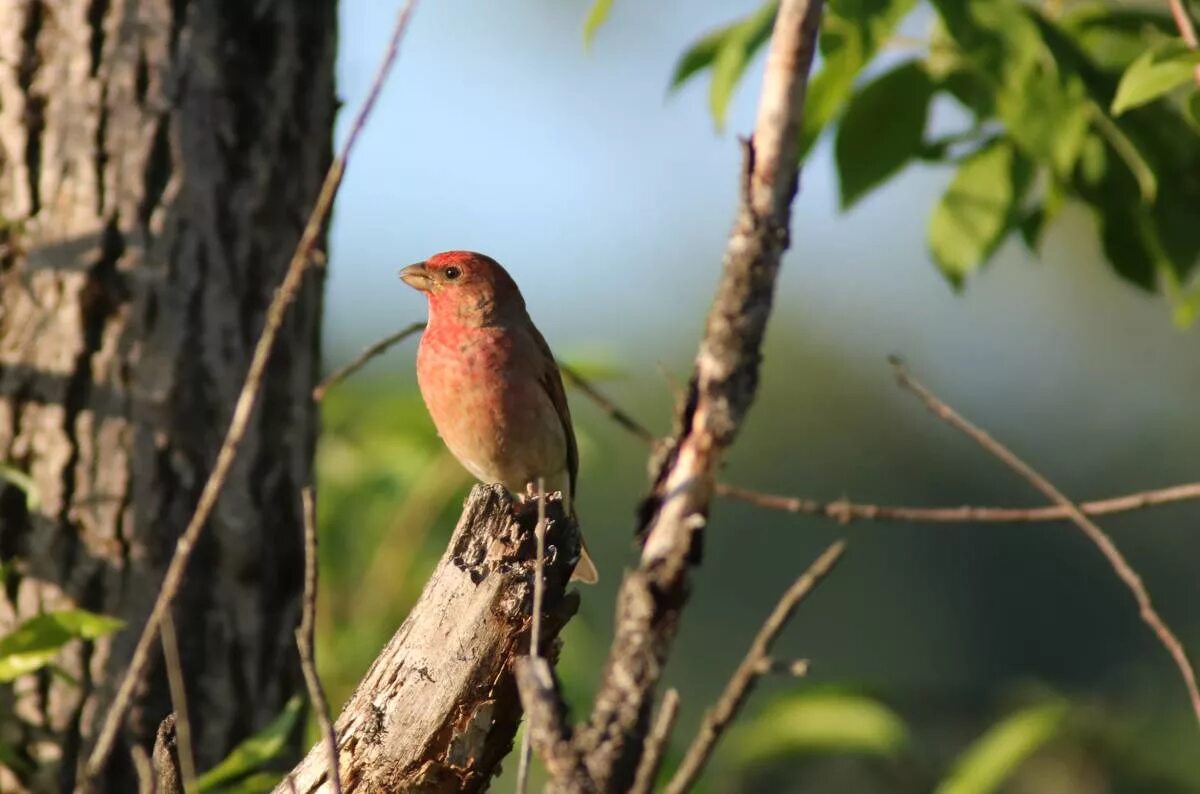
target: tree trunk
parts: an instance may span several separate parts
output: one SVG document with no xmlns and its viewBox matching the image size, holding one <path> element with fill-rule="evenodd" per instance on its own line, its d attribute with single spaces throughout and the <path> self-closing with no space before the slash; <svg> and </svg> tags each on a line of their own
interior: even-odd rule
<svg viewBox="0 0 1200 794">
<path fill-rule="evenodd" d="M 76 682 L 43 671 L 0 689 L 0 741 L 31 753 L 38 771 L 21 781 L 0 766 L 0 790 L 69 790 L 154 597 L 164 568 L 211 466 L 270 300 L 330 160 L 336 16 L 334 0 L 1 0 L 0 5 L 0 462 L 33 478 L 37 499 L 31 510 L 21 490 L 0 481 L 0 560 L 13 568 L 0 595 L 0 634 L 38 611 L 76 606 L 124 618 L 129 626 L 111 638 L 71 645 L 57 662 Z M 198 765 L 203 770 L 278 713 L 290 694 L 303 688 L 294 647 L 302 569 L 300 487 L 309 481 L 317 417 L 309 395 L 317 375 L 322 276 L 313 270 L 281 334 L 253 424 L 193 563 L 175 611 Z M 158 722 L 171 708 L 160 662 L 144 685 L 100 788 L 112 791 L 136 791 L 128 741 L 150 748 Z"/>
</svg>

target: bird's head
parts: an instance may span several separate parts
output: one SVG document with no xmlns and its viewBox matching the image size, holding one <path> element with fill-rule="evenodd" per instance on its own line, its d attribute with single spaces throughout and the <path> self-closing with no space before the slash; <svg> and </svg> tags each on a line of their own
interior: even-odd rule
<svg viewBox="0 0 1200 794">
<path fill-rule="evenodd" d="M 517 286 L 505 269 L 493 259 L 480 253 L 465 251 L 448 251 L 433 255 L 426 260 L 401 269 L 399 275 L 406 284 L 426 294 L 429 303 L 431 323 L 441 318 L 469 325 L 491 325 L 524 315 L 525 304 Z"/>
</svg>

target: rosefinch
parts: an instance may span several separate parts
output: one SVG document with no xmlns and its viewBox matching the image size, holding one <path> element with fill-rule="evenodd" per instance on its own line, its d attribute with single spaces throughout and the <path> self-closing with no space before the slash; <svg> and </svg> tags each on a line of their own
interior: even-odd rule
<svg viewBox="0 0 1200 794">
<path fill-rule="evenodd" d="M 542 477 L 547 492 L 561 491 L 565 511 L 571 516 L 578 468 L 577 446 L 560 372 L 548 345 L 531 320 L 517 285 L 499 263 L 483 254 L 449 250 L 399 271 L 403 282 L 427 295 L 430 316 L 417 353 L 417 377 L 423 399 L 441 438 L 460 463 L 480 481 L 502 484 L 519 499 Z M 585 548 L 571 578 L 588 583 L 597 582 L 597 572 Z"/>
</svg>

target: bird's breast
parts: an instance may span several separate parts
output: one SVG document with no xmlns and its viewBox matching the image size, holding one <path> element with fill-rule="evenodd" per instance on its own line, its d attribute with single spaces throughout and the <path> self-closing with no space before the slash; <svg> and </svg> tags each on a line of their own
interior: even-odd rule
<svg viewBox="0 0 1200 794">
<path fill-rule="evenodd" d="M 444 331 L 434 328 L 423 336 L 418 352 L 417 365 L 418 380 L 422 395 L 437 430 L 451 452 L 473 475 L 484 482 L 501 482 L 514 491 L 520 491 L 526 482 L 539 476 L 553 478 L 566 467 L 566 444 L 562 424 L 541 383 L 541 351 L 523 350 L 520 335 L 498 328 L 461 328 Z"/>
</svg>

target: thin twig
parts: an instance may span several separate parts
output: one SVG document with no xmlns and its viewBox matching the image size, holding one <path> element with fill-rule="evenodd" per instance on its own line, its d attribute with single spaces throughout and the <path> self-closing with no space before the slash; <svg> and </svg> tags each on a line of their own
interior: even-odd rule
<svg viewBox="0 0 1200 794">
<path fill-rule="evenodd" d="M 671 780 L 665 789 L 666 794 L 681 794 L 692 787 L 712 754 L 716 744 L 745 701 L 754 685 L 763 674 L 770 671 L 769 655 L 770 647 L 799 604 L 833 569 L 845 550 L 845 542 L 839 540 L 828 547 L 784 593 L 756 635 L 746 655 L 731 678 L 714 706 L 706 712 L 696 736 Z"/>
<path fill-rule="evenodd" d="M 852 503 L 844 500 L 829 502 L 760 492 L 724 483 L 717 483 L 716 495 L 735 499 L 766 508 L 827 518 L 844 524 L 854 520 L 866 520 L 923 523 L 1027 523 L 1071 520 L 1070 511 L 1058 505 L 1033 508 L 1011 508 L 988 506 L 918 507 Z M 1200 481 L 1129 494 L 1077 504 L 1080 510 L 1090 516 L 1109 515 L 1178 502 L 1200 499 Z"/>
<path fill-rule="evenodd" d="M 545 502 L 544 479 L 540 476 L 537 480 L 537 522 L 535 526 L 536 550 L 533 585 L 533 595 L 529 657 L 536 659 L 540 658 L 540 644 L 542 615 L 544 594 L 545 540 Z M 525 794 L 527 789 L 529 768 L 532 754 L 532 735 L 529 725 L 523 734 L 518 765 L 517 788 L 518 794 Z"/>
<path fill-rule="evenodd" d="M 161 628 L 161 639 L 170 694 L 173 708 L 176 718 L 174 725 L 181 783 L 184 793 L 191 794 L 196 790 L 196 766 L 191 739 L 190 722 L 185 685 L 185 681 L 173 619 L 169 610 L 164 616 Z"/>
<path fill-rule="evenodd" d="M 931 413 L 954 428 L 965 434 L 1027 481 L 1042 494 L 1065 510 L 1072 521 L 1101 552 L 1113 570 L 1130 591 L 1138 605 L 1141 618 L 1154 632 L 1175 663 L 1188 692 L 1196 719 L 1200 722 L 1200 690 L 1197 686 L 1196 675 L 1182 644 L 1153 607 L 1150 596 L 1141 579 L 1110 538 L 1055 486 L 1008 448 L 962 416 L 914 378 L 898 358 L 892 357 L 891 361 L 900 385 L 917 396 Z"/>
<path fill-rule="evenodd" d="M 318 543 L 314 494 L 311 485 L 305 487 L 301 493 L 304 524 L 305 565 L 303 603 L 301 622 L 295 633 L 298 652 L 311 703 L 317 717 L 327 748 L 329 768 L 329 781 L 334 794 L 342 793 L 337 737 L 328 702 L 316 669 L 314 644 L 316 605 L 318 590 Z"/>
<path fill-rule="evenodd" d="M 364 102 L 338 155 L 329 167 L 308 220 L 289 263 L 284 277 L 267 310 L 263 329 L 258 340 L 225 437 L 191 519 L 177 542 L 175 551 L 165 573 L 159 594 L 148 617 L 130 660 L 129 666 L 109 707 L 84 773 L 87 779 L 96 778 L 110 754 L 138 683 L 142 680 L 149 662 L 151 650 L 165 615 L 180 588 L 189 559 L 215 505 L 248 428 L 269 359 L 287 310 L 298 294 L 308 268 L 314 261 L 312 251 L 321 234 L 352 150 L 379 95 L 397 55 L 399 44 L 416 0 L 407 0 L 400 10 L 386 51 Z"/>
<path fill-rule="evenodd" d="M 1181 37 L 1189 49 L 1195 50 L 1200 48 L 1200 44 L 1195 27 L 1183 0 L 1167 0 L 1176 26 L 1180 33 Z M 1195 84 L 1200 88 L 1200 64 L 1196 64 L 1194 71 Z"/>
<path fill-rule="evenodd" d="M 324 378 L 313 390 L 313 401 L 321 401 L 329 389 L 356 372 L 368 363 L 372 359 L 385 352 L 391 347 L 413 335 L 421 332 L 425 327 L 425 322 L 415 322 L 406 327 L 365 347 L 356 358 Z"/>
<path fill-rule="evenodd" d="M 642 758 L 640 762 L 629 794 L 651 794 L 659 773 L 671 732 L 678 714 L 680 698 L 677 690 L 671 687 L 664 695 L 657 718 L 645 742 Z"/>
<path fill-rule="evenodd" d="M 560 361 L 558 365 L 561 372 L 565 377 L 598 406 L 612 419 L 629 432 L 647 443 L 652 443 L 656 442 L 656 436 L 644 426 L 610 399 L 597 390 L 590 382 L 571 367 Z"/>
<path fill-rule="evenodd" d="M 138 794 L 157 794 L 153 768 L 149 754 L 143 746 L 135 744 L 130 749 L 130 753 L 138 783 Z"/>
</svg>

